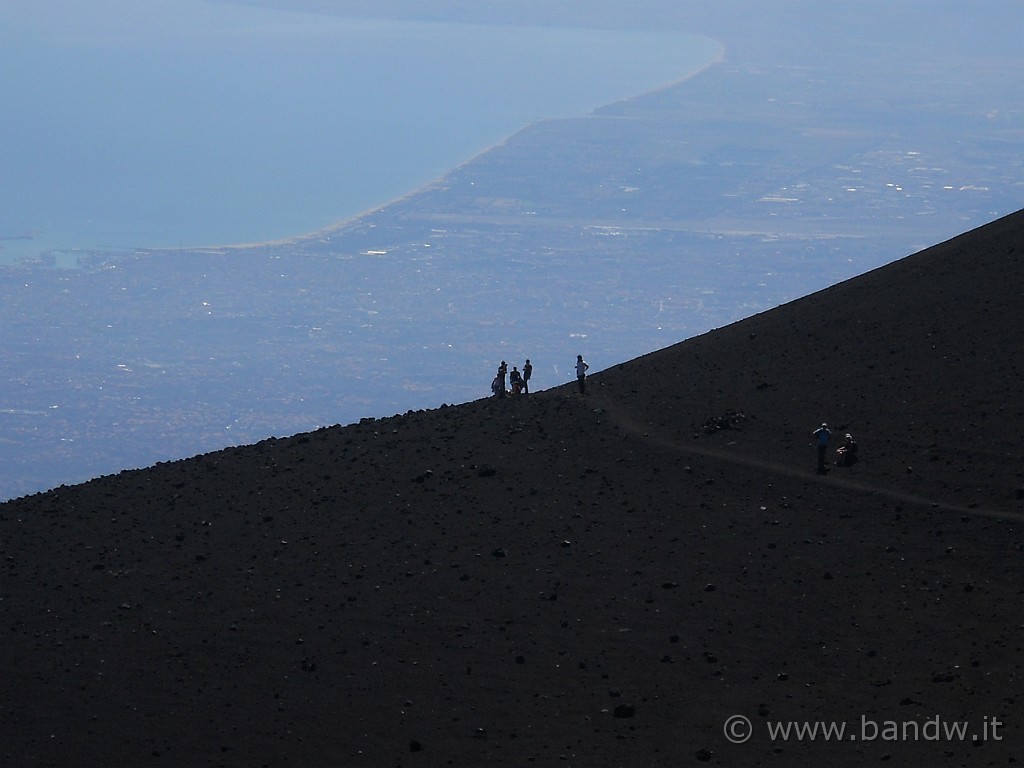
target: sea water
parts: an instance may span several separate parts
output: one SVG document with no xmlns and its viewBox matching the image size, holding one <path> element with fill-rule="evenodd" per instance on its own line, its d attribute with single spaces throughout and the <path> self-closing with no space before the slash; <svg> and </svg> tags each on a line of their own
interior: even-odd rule
<svg viewBox="0 0 1024 768">
<path fill-rule="evenodd" d="M 478 26 L 459 24 L 359 20 L 190 0 L 4 0 L 0 24 L 0 263 L 52 253 L 143 247 L 183 247 L 276 240 L 320 229 L 406 194 L 537 120 L 584 115 L 601 105 L 628 98 L 687 77 L 720 56 L 721 45 L 710 39 L 673 32 Z"/>
</svg>

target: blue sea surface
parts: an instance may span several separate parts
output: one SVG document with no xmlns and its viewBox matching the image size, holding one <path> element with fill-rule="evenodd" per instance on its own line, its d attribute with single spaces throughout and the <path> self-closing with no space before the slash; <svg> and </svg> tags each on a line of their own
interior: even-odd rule
<svg viewBox="0 0 1024 768">
<path fill-rule="evenodd" d="M 504 27 L 359 20 L 187 0 L 92 0 L 71 4 L 56 0 L 6 0 L 0 20 L 0 263 L 52 252 L 143 247 L 187 247 L 281 239 L 320 229 L 413 191 L 534 121 L 587 114 L 596 107 L 655 89 L 691 75 L 721 55 L 721 45 L 710 39 L 671 32 Z"/>
</svg>

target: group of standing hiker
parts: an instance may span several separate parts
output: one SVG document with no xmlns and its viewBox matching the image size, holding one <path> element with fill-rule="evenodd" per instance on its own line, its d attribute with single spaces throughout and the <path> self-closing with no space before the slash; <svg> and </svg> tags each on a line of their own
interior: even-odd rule
<svg viewBox="0 0 1024 768">
<path fill-rule="evenodd" d="M 503 397 L 507 394 L 529 394 L 529 383 L 532 376 L 533 367 L 530 360 L 526 359 L 521 373 L 515 365 L 509 374 L 506 361 L 502 360 L 491 385 L 492 394 L 496 397 Z M 585 395 L 585 385 L 586 375 L 589 365 L 583 360 L 582 355 L 578 355 L 575 366 L 579 393 Z"/>
<path fill-rule="evenodd" d="M 532 376 L 533 367 L 529 359 L 526 360 L 521 373 L 514 365 L 511 374 L 508 373 L 506 361 L 502 360 L 498 368 L 497 373 L 491 385 L 492 393 L 497 397 L 504 397 L 508 392 L 511 384 L 511 394 L 529 394 L 529 382 Z"/>
</svg>

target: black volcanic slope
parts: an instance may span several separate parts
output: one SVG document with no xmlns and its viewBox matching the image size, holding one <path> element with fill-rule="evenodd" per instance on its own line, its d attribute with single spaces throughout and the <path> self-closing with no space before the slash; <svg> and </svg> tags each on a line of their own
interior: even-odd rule
<svg viewBox="0 0 1024 768">
<path fill-rule="evenodd" d="M 1004 765 L 1024 758 L 1022 397 L 1019 328 L 1024 285 L 1024 214 L 1017 214 L 816 295 L 594 375 L 583 398 L 568 386 L 503 401 L 486 400 L 295 436 L 113 476 L 0 505 L 1 761 L 4 765 L 465 766 L 905 765 Z M 823 420 L 859 439 L 862 461 L 816 475 L 809 432 Z M 768 727 L 787 721 L 822 721 L 847 727 L 842 739 L 772 738 Z M 733 714 L 748 716 L 754 730 L 745 744 L 730 743 L 722 727 Z"/>
</svg>

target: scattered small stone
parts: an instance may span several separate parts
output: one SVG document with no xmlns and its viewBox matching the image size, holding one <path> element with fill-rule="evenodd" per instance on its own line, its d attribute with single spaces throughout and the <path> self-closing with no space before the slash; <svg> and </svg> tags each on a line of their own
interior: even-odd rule
<svg viewBox="0 0 1024 768">
<path fill-rule="evenodd" d="M 623 719 L 635 717 L 635 708 L 633 705 L 621 704 L 616 706 L 613 713 L 615 718 Z"/>
<path fill-rule="evenodd" d="M 738 429 L 742 423 L 746 418 L 745 414 L 739 411 L 731 410 L 719 416 L 708 418 L 703 424 L 701 428 L 705 434 L 712 434 L 719 431 L 726 430 Z"/>
<path fill-rule="evenodd" d="M 409 751 L 414 753 L 419 752 L 423 750 L 423 745 L 419 741 L 415 740 L 411 740 L 409 744 Z"/>
<path fill-rule="evenodd" d="M 703 762 L 709 762 L 714 754 L 710 750 L 704 749 L 699 749 L 695 754 L 696 760 Z"/>
</svg>

